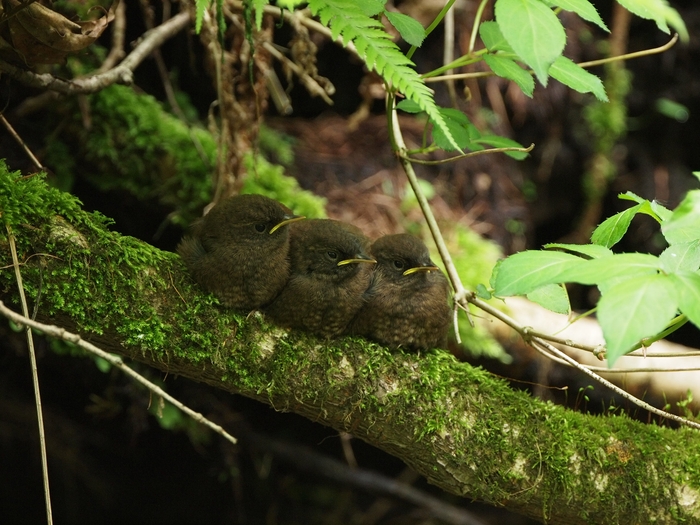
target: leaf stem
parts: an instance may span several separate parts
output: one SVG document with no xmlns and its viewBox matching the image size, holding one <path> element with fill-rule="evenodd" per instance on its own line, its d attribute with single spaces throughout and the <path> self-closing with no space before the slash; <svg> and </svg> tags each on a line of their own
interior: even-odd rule
<svg viewBox="0 0 700 525">
<path fill-rule="evenodd" d="M 429 26 L 425 30 L 425 38 L 436 28 L 446 15 L 455 2 L 457 0 L 449 0 L 445 5 L 440 12 Z M 411 59 L 413 55 L 417 49 L 417 46 L 412 46 L 406 54 L 407 58 Z"/>
</svg>

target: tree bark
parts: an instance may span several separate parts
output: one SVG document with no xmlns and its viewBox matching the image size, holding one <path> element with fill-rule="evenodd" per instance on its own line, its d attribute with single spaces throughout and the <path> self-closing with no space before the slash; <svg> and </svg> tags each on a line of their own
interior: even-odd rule
<svg viewBox="0 0 700 525">
<path fill-rule="evenodd" d="M 109 351 L 212 386 L 264 402 L 281 411 L 291 411 L 338 430 L 348 432 L 401 459 L 443 490 L 499 506 L 551 523 L 696 523 L 700 514 L 700 459 L 695 451 L 700 447 L 700 433 L 684 428 L 676 430 L 640 423 L 618 415 L 599 417 L 573 412 L 518 392 L 485 371 L 459 362 L 443 350 L 416 354 L 391 351 L 358 338 L 323 340 L 270 325 L 258 312 L 245 318 L 221 307 L 215 299 L 196 288 L 176 254 L 158 250 L 138 240 L 108 231 L 102 217 L 83 212 L 75 198 L 48 187 L 41 178 L 9 174 L 0 164 L 0 205 L 3 220 L 16 237 L 26 293 L 33 304 L 39 298 L 38 319 L 75 331 Z M 20 309 L 6 234 L 0 240 L 0 287 L 2 300 Z"/>
</svg>

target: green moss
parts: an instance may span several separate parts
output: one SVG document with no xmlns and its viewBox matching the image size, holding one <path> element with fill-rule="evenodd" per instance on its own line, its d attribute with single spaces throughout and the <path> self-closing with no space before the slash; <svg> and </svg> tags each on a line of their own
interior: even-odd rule
<svg viewBox="0 0 700 525">
<path fill-rule="evenodd" d="M 125 189 L 140 198 L 158 198 L 162 204 L 175 210 L 171 220 L 184 226 L 200 215 L 201 208 L 210 200 L 212 189 L 212 174 L 216 161 L 217 143 L 209 132 L 197 126 L 189 126 L 165 111 L 156 99 L 148 95 L 135 93 L 130 87 L 114 85 L 87 98 L 90 107 L 91 127 L 85 128 L 77 102 L 67 106 L 67 114 L 60 116 L 61 133 L 48 139 L 46 146 L 46 161 L 63 181 L 71 181 L 77 162 L 83 169 L 83 176 L 102 190 Z"/>
<path fill-rule="evenodd" d="M 80 211 L 74 198 L 46 187 L 41 179 L 22 178 L 0 166 L 0 205 L 5 223 L 11 226 L 21 247 L 22 273 L 31 300 L 42 290 L 41 317 L 56 313 L 56 323 L 71 320 L 84 337 L 102 333 L 124 353 L 169 369 L 172 362 L 187 375 L 272 404 L 276 409 L 294 411 L 351 432 L 401 458 L 433 481 L 446 472 L 450 490 L 496 504 L 523 505 L 532 502 L 542 506 L 542 515 L 560 514 L 558 507 L 574 501 L 577 512 L 591 523 L 633 523 L 645 520 L 650 503 L 684 517 L 679 494 L 664 488 L 686 483 L 691 491 L 700 484 L 700 458 L 685 451 L 697 448 L 697 432 L 645 426 L 621 416 L 595 417 L 575 413 L 509 389 L 504 382 L 460 362 L 445 352 L 408 353 L 391 351 L 356 337 L 324 341 L 302 333 L 271 327 L 260 314 L 242 317 L 223 309 L 211 295 L 203 294 L 190 279 L 177 255 L 160 252 L 142 242 L 109 232 L 102 217 Z M 0 273 L 0 287 L 17 289 L 11 268 Z M 54 205 L 73 217 L 71 223 L 53 214 Z M 8 249 L 0 252 L 7 266 Z M 24 206 L 23 198 L 31 199 L 33 206 Z"/>
<path fill-rule="evenodd" d="M 248 175 L 244 183 L 242 193 L 248 193 L 261 194 L 279 201 L 291 208 L 295 213 L 310 218 L 323 218 L 327 216 L 325 211 L 326 199 L 318 196 L 309 191 L 301 189 L 296 179 L 285 175 L 282 167 L 270 163 L 264 157 L 247 154 L 245 158 L 245 164 Z"/>
</svg>

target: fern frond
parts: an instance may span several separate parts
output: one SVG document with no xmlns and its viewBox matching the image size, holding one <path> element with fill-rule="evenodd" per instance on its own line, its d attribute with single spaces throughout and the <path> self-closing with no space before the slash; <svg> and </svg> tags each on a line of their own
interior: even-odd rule
<svg viewBox="0 0 700 525">
<path fill-rule="evenodd" d="M 459 150 L 434 101 L 432 93 L 415 70 L 413 62 L 404 55 L 392 40 L 379 21 L 364 14 L 356 2 L 349 0 L 309 0 L 309 7 L 313 14 L 319 17 L 321 22 L 330 28 L 333 39 L 340 37 L 345 46 L 351 41 L 368 68 L 375 70 L 387 83 L 401 92 L 409 99 L 417 103 L 421 109 L 426 112 L 433 123 L 440 128 L 455 148 Z"/>
</svg>

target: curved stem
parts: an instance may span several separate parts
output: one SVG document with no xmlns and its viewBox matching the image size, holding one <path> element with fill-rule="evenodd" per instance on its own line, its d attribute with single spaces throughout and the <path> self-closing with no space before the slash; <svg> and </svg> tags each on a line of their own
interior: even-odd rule
<svg viewBox="0 0 700 525">
<path fill-rule="evenodd" d="M 471 55 L 475 46 L 475 42 L 479 27 L 481 18 L 483 14 L 485 7 L 489 0 L 482 0 L 477 10 L 468 48 L 467 54 Z"/>
</svg>

